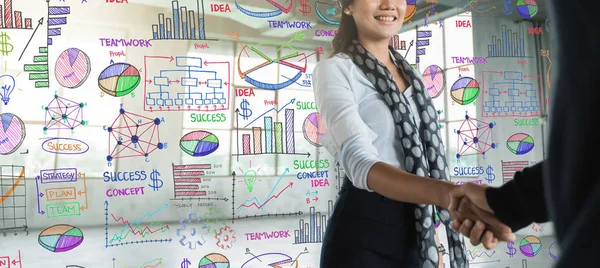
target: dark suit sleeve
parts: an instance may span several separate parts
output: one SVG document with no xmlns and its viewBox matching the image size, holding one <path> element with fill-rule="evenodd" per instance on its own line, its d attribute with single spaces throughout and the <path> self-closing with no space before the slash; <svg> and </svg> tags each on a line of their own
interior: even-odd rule
<svg viewBox="0 0 600 268">
<path fill-rule="evenodd" d="M 486 196 L 488 203 L 500 221 L 510 226 L 514 232 L 534 222 L 539 223 L 545 222 L 549 220 L 546 206 L 544 201 L 543 172 L 543 167 L 545 160 L 532 166 L 524 168 L 522 171 L 516 172 L 513 179 L 500 187 L 489 187 L 486 191 Z"/>
</svg>

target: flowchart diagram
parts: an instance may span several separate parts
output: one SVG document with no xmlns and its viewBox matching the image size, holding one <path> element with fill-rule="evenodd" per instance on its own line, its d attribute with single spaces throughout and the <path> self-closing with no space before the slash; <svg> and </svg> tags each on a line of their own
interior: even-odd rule
<svg viewBox="0 0 600 268">
<path fill-rule="evenodd" d="M 540 90 L 542 87 L 542 79 L 541 75 L 526 75 L 521 72 L 515 71 L 482 71 L 482 83 L 484 90 L 482 99 L 483 113 L 483 117 L 535 117 L 541 115 L 541 106 L 542 102 Z"/>
<path fill-rule="evenodd" d="M 78 172 L 77 168 L 59 168 L 55 169 L 40 170 L 40 175 L 36 177 L 36 186 L 38 206 L 38 214 L 45 215 L 49 218 L 55 218 L 73 216 L 80 216 L 82 211 L 88 210 L 88 203 L 87 186 L 85 173 Z"/>
<path fill-rule="evenodd" d="M 230 62 L 215 62 L 207 61 L 200 57 L 176 56 L 144 56 L 144 63 L 144 81 L 145 111 L 217 111 L 228 110 L 230 103 L 229 99 L 230 85 Z M 156 69 L 152 66 L 163 66 L 167 62 L 172 63 L 173 67 L 162 69 Z"/>
</svg>

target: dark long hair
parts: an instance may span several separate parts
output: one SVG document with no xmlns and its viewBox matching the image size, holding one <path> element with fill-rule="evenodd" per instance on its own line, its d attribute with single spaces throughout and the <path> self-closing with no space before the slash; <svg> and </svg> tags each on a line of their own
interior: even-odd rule
<svg viewBox="0 0 600 268">
<path fill-rule="evenodd" d="M 345 14 L 343 11 L 346 7 L 347 8 L 354 0 L 342 1 L 345 2 L 342 8 L 342 15 L 337 34 L 335 36 L 332 41 L 333 52 L 331 57 L 340 52 L 344 52 L 351 44 L 352 40 L 357 39 L 358 37 L 358 32 L 356 24 L 353 17 Z"/>
</svg>

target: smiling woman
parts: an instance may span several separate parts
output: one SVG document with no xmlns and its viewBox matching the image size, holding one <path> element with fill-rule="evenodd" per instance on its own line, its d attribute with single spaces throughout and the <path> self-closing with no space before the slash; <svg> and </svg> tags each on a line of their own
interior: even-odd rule
<svg viewBox="0 0 600 268">
<path fill-rule="evenodd" d="M 402 26 L 408 8 L 406 0 L 341 0 L 343 12 L 338 32 L 332 43 L 334 52 L 330 58 L 320 61 L 313 71 L 315 101 L 328 130 L 321 138 L 321 143 L 343 167 L 347 175 L 325 234 L 321 255 L 321 267 L 444 267 L 437 231 L 432 223 L 434 209 L 445 226 L 450 226 L 447 192 L 456 186 L 448 181 L 450 176 L 436 110 L 420 76 L 398 52 L 389 46 L 389 39 L 398 33 Z M 463 241 L 452 230 L 446 228 L 447 246 L 452 249 L 450 256 L 450 268 L 466 267 Z M 356 234 L 355 230 L 361 230 L 360 234 Z"/>
</svg>

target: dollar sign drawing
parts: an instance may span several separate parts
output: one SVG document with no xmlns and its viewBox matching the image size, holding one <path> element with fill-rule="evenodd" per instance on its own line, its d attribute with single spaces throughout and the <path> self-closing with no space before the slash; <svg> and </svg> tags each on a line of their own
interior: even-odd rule
<svg viewBox="0 0 600 268">
<path fill-rule="evenodd" d="M 163 181 L 159 178 L 160 174 L 156 169 L 152 169 L 154 170 L 151 172 L 150 178 L 152 182 L 151 186 L 150 184 L 148 185 L 152 188 L 153 188 L 154 191 L 156 191 L 163 186 Z"/>
<path fill-rule="evenodd" d="M 511 241 L 507 243 L 508 252 L 506 252 L 509 256 L 510 257 L 512 258 L 516 253 L 517 252 L 515 248 L 514 247 L 514 243 L 515 242 Z"/>
<path fill-rule="evenodd" d="M 512 14 L 512 8 L 510 0 L 505 0 L 504 3 L 505 9 L 505 13 L 507 16 L 511 14 Z"/>
<path fill-rule="evenodd" d="M 486 172 L 487 176 L 486 179 L 488 182 L 488 184 L 495 180 L 495 174 L 492 173 L 494 169 L 493 169 L 491 165 L 488 165 L 487 170 L 486 168 Z"/>
<path fill-rule="evenodd" d="M 188 268 L 191 263 L 188 258 L 184 258 L 181 264 L 181 268 Z"/>
<path fill-rule="evenodd" d="M 300 4 L 302 7 L 302 8 L 298 10 L 305 16 L 307 16 L 307 14 L 311 12 L 312 8 L 308 5 L 309 0 L 300 0 Z"/>
<path fill-rule="evenodd" d="M 5 32 L 2 32 L 1 36 L 0 34 L 0 53 L 1 51 L 3 56 L 7 56 L 9 53 L 13 51 L 13 45 L 7 42 L 9 41 L 6 40 L 10 40 L 10 38 Z"/>
<path fill-rule="evenodd" d="M 245 99 L 244 98 L 240 105 L 240 107 L 242 111 L 241 116 L 242 116 L 244 120 L 248 120 L 248 119 L 252 114 L 252 110 L 248 108 L 249 104 L 249 102 Z"/>
</svg>

